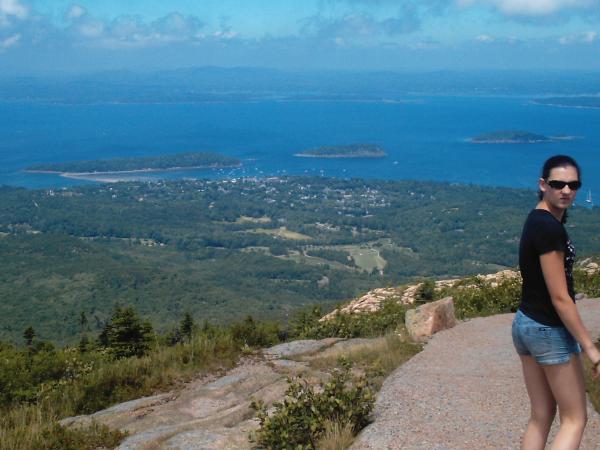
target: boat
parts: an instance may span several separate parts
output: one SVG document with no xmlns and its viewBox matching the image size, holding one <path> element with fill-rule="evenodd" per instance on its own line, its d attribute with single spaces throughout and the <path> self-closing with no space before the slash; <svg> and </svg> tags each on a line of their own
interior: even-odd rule
<svg viewBox="0 0 600 450">
<path fill-rule="evenodd" d="M 585 201 L 591 205 L 593 205 L 592 195 L 591 190 L 588 190 L 587 196 Z"/>
</svg>

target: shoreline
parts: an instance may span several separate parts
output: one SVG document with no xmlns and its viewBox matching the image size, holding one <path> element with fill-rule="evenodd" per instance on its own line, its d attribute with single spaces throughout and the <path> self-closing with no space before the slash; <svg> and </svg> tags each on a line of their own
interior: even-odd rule
<svg viewBox="0 0 600 450">
<path fill-rule="evenodd" d="M 600 106 L 577 105 L 576 104 L 572 105 L 557 103 L 549 103 L 532 100 L 531 103 L 538 106 L 547 106 L 561 108 L 587 109 L 590 109 L 595 110 L 600 109 Z"/>
<path fill-rule="evenodd" d="M 95 179 L 90 177 L 130 174 L 141 174 L 163 172 L 173 172 L 185 170 L 210 169 L 223 169 L 238 168 L 243 165 L 240 163 L 233 165 L 214 165 L 192 166 L 181 166 L 165 168 L 147 168 L 116 171 L 105 171 L 83 172 L 73 172 L 53 170 L 48 170 L 24 169 L 24 172 L 29 173 L 55 174 L 65 178 L 84 179 Z"/>
<path fill-rule="evenodd" d="M 539 144 L 556 142 L 565 141 L 572 141 L 577 140 L 583 138 L 580 136 L 572 136 L 548 136 L 547 139 L 517 140 L 519 139 L 499 139 L 479 140 L 472 138 L 465 139 L 468 142 L 474 144 Z"/>
<path fill-rule="evenodd" d="M 381 154 L 371 154 L 373 155 L 365 154 L 350 155 L 342 154 L 313 154 L 301 153 L 297 153 L 292 156 L 298 157 L 317 158 L 369 158 L 373 159 L 378 158 L 383 158 L 389 155 L 385 153 Z"/>
</svg>

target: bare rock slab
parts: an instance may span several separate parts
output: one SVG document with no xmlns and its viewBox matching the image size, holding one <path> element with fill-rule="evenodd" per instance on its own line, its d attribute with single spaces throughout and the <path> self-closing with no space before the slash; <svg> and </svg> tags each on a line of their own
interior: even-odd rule
<svg viewBox="0 0 600 450">
<path fill-rule="evenodd" d="M 407 311 L 405 318 L 405 324 L 408 332 L 412 339 L 417 342 L 424 342 L 433 334 L 442 330 L 451 328 L 456 325 L 456 320 L 454 312 L 454 306 L 452 297 L 446 297 L 446 298 L 433 302 L 422 305 L 414 309 Z"/>
</svg>

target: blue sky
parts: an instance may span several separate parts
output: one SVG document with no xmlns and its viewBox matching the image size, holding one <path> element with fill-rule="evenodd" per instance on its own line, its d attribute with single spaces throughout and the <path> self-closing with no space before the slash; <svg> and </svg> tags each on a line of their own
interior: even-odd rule
<svg viewBox="0 0 600 450">
<path fill-rule="evenodd" d="M 84 0 L 75 2 L 66 0 L 0 0 L 0 71 L 7 73 L 29 73 L 59 71 L 88 71 L 114 69 L 152 70 L 206 65 L 275 67 L 285 69 L 416 70 L 451 69 L 567 69 L 600 70 L 600 0 L 218 0 L 127 0 Z"/>
</svg>

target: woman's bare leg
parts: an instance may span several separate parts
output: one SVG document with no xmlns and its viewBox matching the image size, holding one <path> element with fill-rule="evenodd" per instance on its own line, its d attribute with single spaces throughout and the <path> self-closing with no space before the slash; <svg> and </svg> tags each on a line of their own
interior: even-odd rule
<svg viewBox="0 0 600 450">
<path fill-rule="evenodd" d="M 580 354 L 572 354 L 569 362 L 564 364 L 542 366 L 558 407 L 560 420 L 560 428 L 550 450 L 575 450 L 579 448 L 585 426 L 587 422 L 587 409 L 583 367 Z"/>
<path fill-rule="evenodd" d="M 533 357 L 520 355 L 525 382 L 531 405 L 531 414 L 523 439 L 521 447 L 522 450 L 544 450 L 548 435 L 556 413 L 556 402 L 542 366 L 537 363 Z"/>
</svg>

